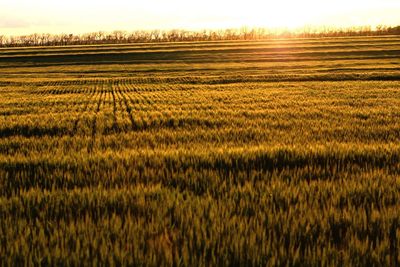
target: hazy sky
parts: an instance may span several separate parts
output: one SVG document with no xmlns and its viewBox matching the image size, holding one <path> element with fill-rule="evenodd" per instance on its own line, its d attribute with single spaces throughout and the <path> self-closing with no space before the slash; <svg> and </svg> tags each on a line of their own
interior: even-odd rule
<svg viewBox="0 0 400 267">
<path fill-rule="evenodd" d="M 96 31 L 151 29 L 166 29 L 177 28 L 194 29 L 251 26 L 282 27 L 292 27 L 323 25 L 345 26 L 376 25 L 380 24 L 393 25 L 400 25 L 400 0 L 253 0 L 168 0 L 144 0 L 140 1 L 116 0 L 111 1 L 93 0 L 71 0 L 67 1 L 55 0 L 0 0 L 0 34 L 13 35 L 27 34 L 35 32 L 66 33 L 78 33 Z"/>
</svg>

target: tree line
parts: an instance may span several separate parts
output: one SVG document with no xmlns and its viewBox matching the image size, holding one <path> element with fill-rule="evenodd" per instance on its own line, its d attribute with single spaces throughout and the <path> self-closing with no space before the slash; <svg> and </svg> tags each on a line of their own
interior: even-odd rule
<svg viewBox="0 0 400 267">
<path fill-rule="evenodd" d="M 305 38 L 328 37 L 365 36 L 396 35 L 400 35 L 400 26 L 391 27 L 389 26 L 378 26 L 374 29 L 369 26 L 361 26 L 359 27 L 338 28 L 334 27 L 321 27 L 317 28 L 309 27 L 305 27 L 300 30 L 293 31 L 285 29 L 273 30 L 265 28 L 250 28 L 244 27 L 237 29 L 202 30 L 200 31 L 176 30 L 170 30 L 132 31 L 134 32 L 121 31 L 105 32 L 101 31 L 82 34 L 51 34 L 47 33 L 16 36 L 10 36 L 0 35 L 0 47 L 48 46 L 79 45 L 109 44 L 142 43 L 200 41 L 246 40 L 270 39 L 279 38 Z"/>
</svg>

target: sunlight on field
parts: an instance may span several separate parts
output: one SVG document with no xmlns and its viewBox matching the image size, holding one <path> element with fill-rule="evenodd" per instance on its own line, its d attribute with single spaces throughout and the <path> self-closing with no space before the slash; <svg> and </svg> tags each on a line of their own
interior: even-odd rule
<svg viewBox="0 0 400 267">
<path fill-rule="evenodd" d="M 278 40 L 141 43 L 34 47 L 1 47 L 0 67 L 0 265 L 11 266 L 313 266 L 398 266 L 400 241 L 400 74 L 399 64 L 400 37 L 396 36 L 283 39 Z"/>
</svg>

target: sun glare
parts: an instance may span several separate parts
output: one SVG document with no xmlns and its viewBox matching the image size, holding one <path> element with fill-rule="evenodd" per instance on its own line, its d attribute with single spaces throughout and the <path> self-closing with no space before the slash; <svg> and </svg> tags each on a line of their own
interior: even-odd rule
<svg viewBox="0 0 400 267">
<path fill-rule="evenodd" d="M 49 32 L 53 33 L 66 32 L 80 33 L 78 32 L 125 30 L 176 29 L 234 28 L 245 26 L 252 27 L 287 28 L 299 28 L 305 26 L 314 26 L 325 25 L 342 27 L 385 24 L 386 25 L 399 25 L 400 1 L 388 0 L 367 0 L 363 1 L 359 0 L 350 1 L 346 0 L 337 0 L 333 1 L 325 0 L 304 0 L 300 1 L 288 0 L 271 1 L 267 0 L 217 0 L 188 1 L 178 0 L 151 0 L 142 2 L 122 0 L 109 1 L 101 0 L 96 1 L 90 0 L 86 1 L 72 0 L 63 2 L 46 0 L 31 1 L 25 0 L 0 0 L 0 34 L 23 34 L 37 32 Z"/>
<path fill-rule="evenodd" d="M 285 27 L 292 28 L 304 26 L 307 22 L 307 17 L 310 17 L 307 11 L 303 10 L 292 10 L 294 9 L 285 10 L 278 5 L 272 9 L 276 12 L 266 12 L 258 11 L 254 12 L 253 17 L 249 17 L 247 22 L 245 20 L 244 22 L 255 26 L 268 27 Z M 268 6 L 266 4 L 262 10 L 268 10 Z"/>
</svg>

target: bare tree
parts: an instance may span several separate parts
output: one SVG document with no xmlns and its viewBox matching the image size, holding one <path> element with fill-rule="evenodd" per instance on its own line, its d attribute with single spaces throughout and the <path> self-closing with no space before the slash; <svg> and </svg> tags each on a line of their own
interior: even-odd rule
<svg viewBox="0 0 400 267">
<path fill-rule="evenodd" d="M 390 27 L 380 25 L 373 29 L 369 26 L 344 28 L 324 27 L 319 29 L 310 27 L 295 32 L 288 30 L 274 30 L 262 28 L 250 28 L 244 27 L 237 29 L 213 30 L 191 31 L 180 30 L 176 29 L 167 31 L 156 30 L 150 31 L 136 31 L 128 33 L 125 31 L 115 31 L 108 33 L 100 31 L 78 35 L 70 34 L 35 34 L 19 36 L 13 36 L 7 37 L 3 35 L 0 36 L 0 46 L 51 46 L 58 45 L 89 44 L 118 43 L 157 42 L 201 41 L 236 40 L 251 40 L 273 38 L 317 37 L 354 36 L 383 35 L 388 34 L 400 35 L 400 26 Z"/>
<path fill-rule="evenodd" d="M 6 37 L 4 35 L 0 35 L 0 46 L 4 46 L 6 42 Z"/>
</svg>

